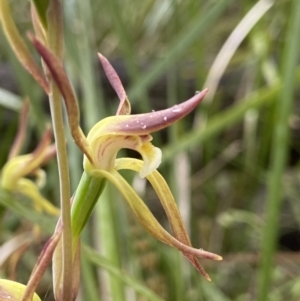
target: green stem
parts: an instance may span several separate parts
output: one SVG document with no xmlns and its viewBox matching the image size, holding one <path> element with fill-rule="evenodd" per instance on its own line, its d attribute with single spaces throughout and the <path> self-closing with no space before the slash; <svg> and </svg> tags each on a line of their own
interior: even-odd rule
<svg viewBox="0 0 300 301">
<path fill-rule="evenodd" d="M 72 274 L 72 256 L 69 255 L 71 249 L 72 243 L 72 239 L 70 211 L 70 186 L 69 171 L 67 155 L 67 151 L 65 142 L 64 127 L 62 111 L 61 98 L 60 92 L 57 86 L 54 83 L 52 86 L 52 96 L 50 97 L 51 117 L 52 115 L 53 129 L 55 138 L 55 142 L 57 151 L 57 157 L 59 176 L 60 190 L 61 210 L 61 214 L 63 225 L 63 233 L 62 237 L 63 251 L 63 288 L 69 287 L 71 291 L 71 283 L 72 277 L 68 276 Z"/>
<path fill-rule="evenodd" d="M 94 207 L 105 186 L 106 179 L 98 177 L 97 178 L 89 176 L 88 174 L 84 172 L 81 179 L 76 192 L 73 202 L 71 210 L 72 227 L 73 243 L 73 250 L 75 250 L 80 235 L 91 214 Z"/>
<path fill-rule="evenodd" d="M 269 289 L 273 267 L 273 256 L 275 251 L 278 228 L 278 223 L 282 198 L 282 179 L 286 165 L 289 142 L 289 131 L 288 120 L 291 113 L 294 96 L 295 82 L 295 74 L 297 63 L 299 57 L 300 37 L 299 33 L 300 23 L 300 0 L 294 0 L 292 6 L 292 10 L 287 41 L 284 47 L 282 76 L 283 86 L 279 94 L 277 106 L 277 119 L 276 126 L 273 133 L 273 142 L 270 173 L 269 174 L 269 188 L 266 209 L 266 220 L 263 232 L 262 260 L 259 272 L 258 285 L 258 301 L 267 300 L 267 294 Z"/>
<path fill-rule="evenodd" d="M 62 277 L 63 281 L 62 286 L 62 300 L 71 300 L 72 290 L 72 260 L 73 256 L 70 256 L 72 245 L 71 217 L 70 213 L 71 209 L 70 200 L 70 182 L 68 160 L 63 118 L 61 95 L 57 85 L 52 82 L 51 87 L 50 105 L 56 146 L 59 176 L 60 191 L 61 217 L 63 226 L 62 241 L 62 260 L 63 264 L 62 269 Z M 61 3 L 60 0 L 52 0 L 49 4 L 47 12 L 48 29 L 47 34 L 48 46 L 55 54 L 59 59 L 63 60 L 63 27 Z"/>
</svg>

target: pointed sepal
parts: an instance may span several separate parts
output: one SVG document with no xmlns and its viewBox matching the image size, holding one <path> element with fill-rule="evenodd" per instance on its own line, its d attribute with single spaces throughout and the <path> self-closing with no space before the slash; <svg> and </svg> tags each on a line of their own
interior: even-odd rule
<svg viewBox="0 0 300 301">
<path fill-rule="evenodd" d="M 118 75 L 110 63 L 102 54 L 98 53 L 98 56 L 106 75 L 111 85 L 117 94 L 120 101 L 116 114 L 117 115 L 129 115 L 131 112 L 131 106 L 127 96 L 124 88 Z"/>
</svg>

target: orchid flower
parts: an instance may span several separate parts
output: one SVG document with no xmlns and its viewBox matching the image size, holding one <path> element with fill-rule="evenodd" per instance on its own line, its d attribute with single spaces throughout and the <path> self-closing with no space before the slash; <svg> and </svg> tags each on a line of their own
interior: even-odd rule
<svg viewBox="0 0 300 301">
<path fill-rule="evenodd" d="M 4 32 L 23 66 L 27 69 L 50 97 L 52 105 L 60 108 L 60 93 L 65 102 L 70 130 L 75 142 L 84 155 L 83 163 L 84 171 L 76 191 L 71 200 L 71 224 L 70 226 L 69 197 L 67 185 L 60 185 L 61 192 L 61 214 L 54 233 L 45 246 L 33 271 L 23 295 L 21 300 L 30 301 L 41 278 L 52 258 L 53 264 L 53 284 L 56 301 L 76 299 L 79 283 L 80 235 L 90 217 L 94 207 L 101 195 L 107 181 L 111 182 L 121 193 L 144 228 L 157 239 L 179 250 L 207 280 L 211 280 L 199 262 L 197 257 L 221 261 L 221 256 L 199 249 L 193 248 L 184 226 L 181 216 L 173 196 L 165 180 L 157 170 L 162 160 L 161 150 L 152 144 L 152 133 L 165 128 L 189 114 L 201 101 L 207 93 L 206 89 L 184 102 L 165 110 L 143 114 L 130 115 L 130 104 L 125 91 L 117 74 L 105 57 L 99 54 L 99 58 L 106 74 L 120 101 L 116 116 L 107 117 L 95 124 L 86 137 L 80 127 L 79 110 L 75 93 L 62 64 L 63 43 L 62 14 L 60 1 L 52 1 L 38 5 L 38 1 L 33 1 L 32 14 L 35 30 L 38 37 L 30 36 L 34 46 L 41 56 L 45 64 L 44 75 L 35 62 L 13 22 L 7 1 L 0 0 L 0 17 Z M 24 177 L 34 174 L 41 179 L 40 165 L 48 160 L 54 153 L 50 143 L 50 131 L 47 130 L 38 148 L 31 154 L 17 157 L 20 143 L 13 150 L 9 160 L 2 171 L 1 184 L 3 188 L 21 193 L 28 196 L 33 200 L 37 210 L 44 210 L 56 214 L 58 210 L 41 197 L 37 184 Z M 173 235 L 164 229 L 132 187 L 118 172 L 123 169 L 133 170 L 148 180 L 154 189 L 165 211 L 172 229 Z M 61 113 L 57 108 L 53 121 L 58 152 L 67 161 L 64 140 L 63 130 Z M 124 148 L 132 149 L 140 153 L 142 159 L 117 158 L 117 153 Z M 18 284 L 7 284 L 0 280 L 0 301 L 3 293 L 15 300 L 20 300 L 21 297 L 10 294 L 13 286 Z M 61 164 L 59 170 L 64 172 L 65 176 L 61 176 L 68 185 L 68 168 Z"/>
<path fill-rule="evenodd" d="M 105 57 L 99 54 L 99 58 L 106 74 L 120 101 L 116 116 L 107 117 L 96 124 L 85 137 L 79 127 L 79 117 L 71 113 L 76 110 L 77 102 L 74 91 L 62 65 L 52 52 L 37 38 L 31 37 L 33 44 L 42 57 L 64 98 L 68 112 L 69 124 L 75 141 L 84 153 L 84 172 L 74 197 L 71 209 L 73 248 L 73 256 L 75 257 L 80 235 L 93 209 L 105 186 L 106 181 L 111 182 L 118 189 L 130 206 L 141 224 L 157 239 L 180 250 L 187 258 L 206 279 L 211 280 L 197 259 L 197 257 L 216 260 L 221 260 L 221 256 L 192 247 L 184 226 L 178 209 L 168 185 L 157 170 L 162 158 L 161 150 L 151 143 L 152 138 L 151 133 L 158 131 L 171 125 L 191 112 L 201 101 L 207 93 L 206 89 L 184 102 L 165 110 L 143 114 L 130 115 L 130 105 L 125 91 L 117 74 Z M 174 236 L 167 232 L 159 223 L 149 209 L 130 185 L 119 173 L 120 169 L 129 169 L 138 172 L 141 177 L 146 177 L 156 192 L 168 217 Z M 133 149 L 141 154 L 142 160 L 127 158 L 116 159 L 117 152 L 123 148 Z"/>
<path fill-rule="evenodd" d="M 4 166 L 1 173 L 1 180 L 0 184 L 2 188 L 12 192 L 21 194 L 27 197 L 33 201 L 35 210 L 40 211 L 38 212 L 44 211 L 52 215 L 59 216 L 59 209 L 53 205 L 40 194 L 39 189 L 43 184 L 45 175 L 40 166 L 45 163 L 55 155 L 55 149 L 51 144 L 51 132 L 49 128 L 47 128 L 37 148 L 32 153 L 24 155 L 20 155 L 18 154 L 25 138 L 25 133 L 28 115 L 28 101 L 25 101 L 22 110 L 20 117 L 18 133 L 10 152 L 9 159 Z M 27 176 L 34 176 L 38 179 L 35 182 L 25 177 Z"/>
</svg>

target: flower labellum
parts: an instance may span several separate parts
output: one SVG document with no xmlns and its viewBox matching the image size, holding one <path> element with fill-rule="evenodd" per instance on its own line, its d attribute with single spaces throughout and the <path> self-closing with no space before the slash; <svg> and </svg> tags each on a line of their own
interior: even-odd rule
<svg viewBox="0 0 300 301">
<path fill-rule="evenodd" d="M 13 281 L 4 279 L 0 279 L 0 301 L 6 301 L 10 300 L 11 301 L 20 301 L 23 299 L 23 295 L 26 289 L 26 286 L 20 283 Z M 41 301 L 37 294 L 34 294 L 32 301 Z"/>
</svg>

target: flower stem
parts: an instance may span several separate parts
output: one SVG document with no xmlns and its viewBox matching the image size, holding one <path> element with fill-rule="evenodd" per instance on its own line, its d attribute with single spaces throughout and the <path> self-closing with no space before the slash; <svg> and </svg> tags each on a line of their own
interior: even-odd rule
<svg viewBox="0 0 300 301">
<path fill-rule="evenodd" d="M 76 192 L 73 202 L 71 211 L 72 223 L 72 234 L 74 239 L 73 244 L 73 250 L 76 248 L 79 237 L 82 231 L 90 216 L 95 205 L 105 186 L 106 180 L 102 177 L 93 177 L 84 172 L 81 179 Z"/>
<path fill-rule="evenodd" d="M 60 189 L 61 217 L 63 226 L 62 239 L 62 264 L 62 277 L 63 281 L 62 286 L 62 300 L 71 300 L 72 280 L 72 262 L 73 256 L 71 256 L 72 244 L 71 216 L 70 195 L 70 184 L 68 160 L 63 118 L 61 95 L 58 87 L 52 80 L 51 87 L 50 106 L 57 153 L 57 155 Z M 63 27 L 61 1 L 59 0 L 54 0 L 50 2 L 48 9 L 48 29 L 47 34 L 48 46 L 58 58 L 62 60 L 63 54 Z"/>
<path fill-rule="evenodd" d="M 70 251 L 72 248 L 72 239 L 70 209 L 70 187 L 69 170 L 67 156 L 67 152 L 65 139 L 61 100 L 61 96 L 58 88 L 54 83 L 52 86 L 52 95 L 50 98 L 50 103 L 54 134 L 57 152 L 57 156 L 59 176 L 60 189 L 61 211 L 61 215 L 63 227 L 62 243 L 63 247 L 63 276 L 64 300 L 71 300 L 67 296 L 71 296 L 72 280 L 72 263 L 72 256 L 70 256 Z"/>
</svg>

